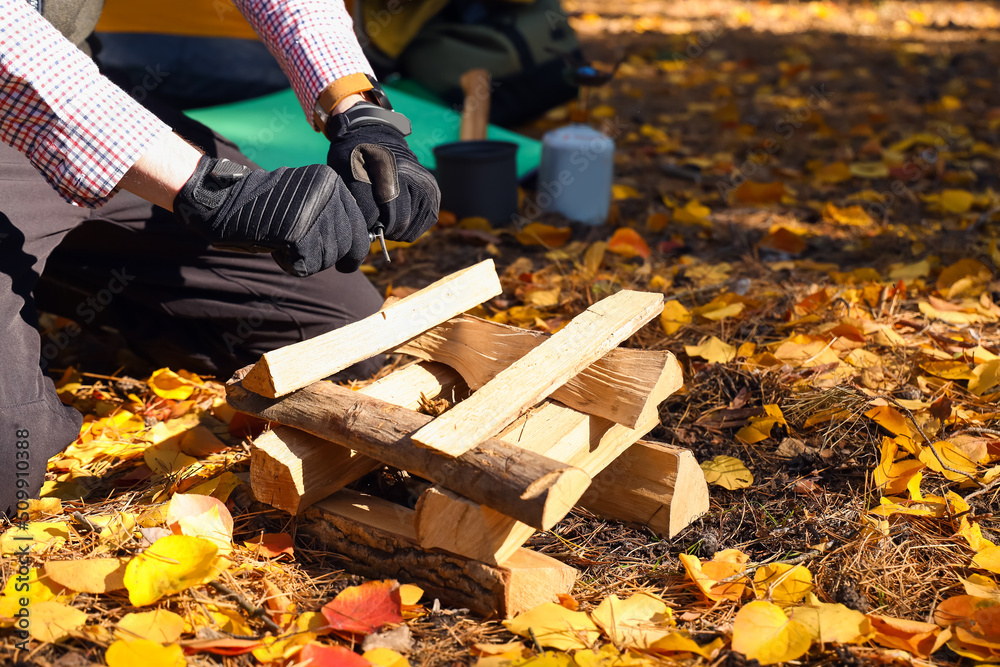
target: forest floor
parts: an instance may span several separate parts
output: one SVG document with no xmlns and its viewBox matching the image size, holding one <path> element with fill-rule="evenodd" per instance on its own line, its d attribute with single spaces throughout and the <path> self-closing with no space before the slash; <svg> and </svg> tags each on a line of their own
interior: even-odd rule
<svg viewBox="0 0 1000 667">
<path fill-rule="evenodd" d="M 391 265 L 375 256 L 366 273 L 387 294 L 402 295 L 482 259 L 495 258 L 505 292 L 486 304 L 485 314 L 499 321 L 552 332 L 599 298 L 622 289 L 662 291 L 669 303 L 663 317 L 634 335 L 628 346 L 674 352 L 684 369 L 685 388 L 664 402 L 654 439 L 691 449 L 700 463 L 733 456 L 752 475 L 726 475 L 710 487 L 711 511 L 672 539 L 577 511 L 527 545 L 582 570 L 569 606 L 588 613 L 611 595 L 651 594 L 670 607 L 677 633 L 699 649 L 647 650 L 625 642 L 603 652 L 540 649 L 530 638 L 495 659 L 473 645 L 520 640 L 499 622 L 444 607 L 409 619 L 412 641 L 401 650 L 411 665 L 758 664 L 971 664 L 1000 661 L 1000 547 L 994 546 L 1000 491 L 1000 336 L 1000 173 L 999 8 L 988 2 L 736 2 L 727 0 L 565 0 L 587 55 L 617 73 L 590 97 L 591 118 L 617 142 L 611 223 L 589 228 L 550 214 L 530 215 L 537 192 L 525 192 L 521 230 L 447 218 L 413 247 L 394 248 Z M 83 357 L 58 380 L 62 396 L 89 415 L 80 442 L 50 463 L 49 499 L 34 507 L 34 517 L 57 527 L 37 530 L 33 568 L 54 560 L 133 556 L 164 528 L 159 510 L 174 492 L 210 494 L 227 501 L 235 520 L 229 584 L 254 602 L 286 598 L 301 618 L 361 579 L 345 574 L 337 557 L 297 539 L 293 554 L 266 559 L 245 542 L 264 532 L 295 534 L 296 522 L 280 512 L 252 512 L 239 477 L 249 466 L 248 445 L 223 403 L 221 385 L 205 378 L 112 374 Z M 28 664 L 73 667 L 103 662 L 124 615 L 159 608 L 183 619 L 176 636 L 157 642 L 170 648 L 201 623 L 215 623 L 231 634 L 258 635 L 266 630 L 211 588 L 193 587 L 138 610 L 123 592 L 77 593 L 50 584 L 36 595 L 55 620 L 36 631 L 29 651 L 16 651 L 14 630 L 0 630 L 0 650 Z M 299 664 L 297 645 L 228 656 L 187 648 L 187 665 Z M 713 572 L 781 575 L 783 586 L 695 586 L 691 572 L 718 555 Z M 150 432 L 177 433 L 196 424 L 204 426 L 183 451 L 150 447 Z M 568 122 L 569 104 L 523 130 L 535 136 Z M 818 634 L 794 609 L 806 607 L 830 614 L 830 633 Z M 12 582 L 18 563 L 4 552 L 3 578 Z M 14 607 L 0 599 L 0 625 Z"/>
</svg>

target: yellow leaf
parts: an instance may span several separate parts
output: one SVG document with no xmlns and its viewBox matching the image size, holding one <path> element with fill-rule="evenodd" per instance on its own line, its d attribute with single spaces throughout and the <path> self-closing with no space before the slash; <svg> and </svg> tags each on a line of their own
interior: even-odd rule
<svg viewBox="0 0 1000 667">
<path fill-rule="evenodd" d="M 365 652 L 362 657 L 370 662 L 375 667 L 410 667 L 408 660 L 403 656 L 397 652 L 388 648 L 380 647 Z"/>
<path fill-rule="evenodd" d="M 204 381 L 199 376 L 184 370 L 176 373 L 168 368 L 163 368 L 154 372 L 147 382 L 153 392 L 158 396 L 165 399 L 184 400 L 190 398 L 194 391 L 204 385 Z"/>
<path fill-rule="evenodd" d="M 717 638 L 708 644 L 703 646 L 696 643 L 686 632 L 680 631 L 674 631 L 656 642 L 649 648 L 654 651 L 671 652 L 688 652 L 696 654 L 708 659 L 712 659 L 716 652 L 723 647 L 725 643 L 722 638 Z"/>
<path fill-rule="evenodd" d="M 530 223 L 514 235 L 522 245 L 531 246 L 537 245 L 552 248 L 562 247 L 572 235 L 572 230 L 568 227 L 557 227 L 541 223 Z"/>
<path fill-rule="evenodd" d="M 262 641 L 263 645 L 251 651 L 255 659 L 262 663 L 278 662 L 283 663 L 298 653 L 310 642 L 316 639 L 316 635 L 308 632 L 278 637 L 270 636 L 264 637 Z"/>
<path fill-rule="evenodd" d="M 167 510 L 166 524 L 176 534 L 200 537 L 210 541 L 216 546 L 220 555 L 228 555 L 232 549 L 233 518 L 228 509 L 222 502 L 211 496 L 175 493 L 172 497 Z"/>
<path fill-rule="evenodd" d="M 65 522 L 30 522 L 22 526 L 10 527 L 0 538 L 0 555 L 19 554 L 21 546 L 28 544 L 30 553 L 40 553 L 51 547 L 59 547 L 69 539 L 69 525 Z"/>
<path fill-rule="evenodd" d="M 640 197 L 640 193 L 632 186 L 621 184 L 612 184 L 612 195 L 614 200 L 618 200 L 636 198 Z"/>
<path fill-rule="evenodd" d="M 156 473 L 162 475 L 169 475 L 177 473 L 189 466 L 197 463 L 197 459 L 180 451 L 180 442 L 169 440 L 162 443 L 148 447 L 143 452 L 144 462 Z"/>
<path fill-rule="evenodd" d="M 748 556 L 736 549 L 728 549 L 716 553 L 711 561 L 702 562 L 697 557 L 687 554 L 679 554 L 679 558 L 686 571 L 689 578 L 709 600 L 715 601 L 740 599 L 746 587 L 745 578 L 739 577 L 725 583 L 719 582 L 744 571 Z"/>
<path fill-rule="evenodd" d="M 912 437 L 912 432 L 906 420 L 902 414 L 893 408 L 885 405 L 879 405 L 864 413 L 865 416 L 871 419 L 894 435 L 900 435 L 908 437 Z"/>
<path fill-rule="evenodd" d="M 682 208 L 673 208 L 673 216 L 676 222 L 691 224 L 706 225 L 711 223 L 709 217 L 711 210 L 707 207 L 703 205 L 697 200 L 691 200 Z"/>
<path fill-rule="evenodd" d="M 202 538 L 183 535 L 170 535 L 161 538 L 145 551 L 132 559 L 127 566 L 124 579 L 125 586 L 128 590 L 130 602 L 136 606 L 145 606 L 154 603 L 164 596 L 177 593 L 212 580 L 219 574 L 215 565 L 217 548 L 213 543 Z"/>
<path fill-rule="evenodd" d="M 812 642 L 810 631 L 800 623 L 787 617 L 780 607 L 769 602 L 758 600 L 749 603 L 740 609 L 733 622 L 732 650 L 743 654 L 750 659 L 755 659 L 762 665 L 767 665 L 794 660 L 807 652 Z"/>
<path fill-rule="evenodd" d="M 157 609 L 152 611 L 126 614 L 117 624 L 117 629 L 121 638 L 128 640 L 145 639 L 161 643 L 172 643 L 178 641 L 185 628 L 185 620 L 177 614 L 164 609 Z"/>
<path fill-rule="evenodd" d="M 995 581 L 988 577 L 978 574 L 971 574 L 968 579 L 964 579 L 960 578 L 967 594 L 975 597 L 984 598 L 1000 602 L 1000 588 Z"/>
<path fill-rule="evenodd" d="M 835 184 L 851 179 L 853 175 L 849 167 L 844 162 L 835 162 L 823 166 L 815 172 L 815 178 L 818 183 Z"/>
<path fill-rule="evenodd" d="M 754 481 L 753 475 L 740 460 L 729 456 L 719 455 L 711 460 L 700 463 L 705 476 L 707 483 L 717 485 L 730 490 L 734 490 L 749 487 Z"/>
<path fill-rule="evenodd" d="M 750 424 L 740 429 L 735 436 L 738 440 L 747 444 L 754 444 L 771 437 L 771 430 L 775 424 L 787 425 L 779 406 L 775 404 L 770 404 L 765 406 L 765 414 L 749 418 Z M 750 356 L 748 355 L 738 355 L 741 356 Z"/>
<path fill-rule="evenodd" d="M 573 655 L 572 664 L 576 667 L 653 667 L 653 663 L 644 655 L 628 650 L 621 652 L 612 644 L 607 644 L 596 650 L 584 650 L 578 651 Z M 531 665 L 535 667 L 539 667 L 543 664 L 548 665 L 550 663 L 539 663 L 535 658 L 518 664 L 520 665 Z"/>
<path fill-rule="evenodd" d="M 503 625 L 511 632 L 523 637 L 530 638 L 529 628 L 540 645 L 564 651 L 585 648 L 594 644 L 600 635 L 598 628 L 586 613 L 571 611 L 556 603 L 544 603 L 509 620 L 503 621 Z"/>
<path fill-rule="evenodd" d="M 703 311 L 699 312 L 699 316 L 713 321 L 718 321 L 730 317 L 734 317 L 742 312 L 746 305 L 737 301 L 712 311 Z"/>
<path fill-rule="evenodd" d="M 967 191 L 954 189 L 949 189 L 942 192 L 940 198 L 940 203 L 943 209 L 948 212 L 961 214 L 970 210 L 975 200 L 975 196 L 971 193 Z"/>
<path fill-rule="evenodd" d="M 945 464 L 952 469 L 972 473 L 976 470 L 976 462 L 969 459 L 966 453 L 948 441 L 939 441 L 934 444 L 934 448 Z M 917 457 L 932 470 L 939 472 L 951 481 L 963 481 L 968 478 L 964 475 L 945 469 L 938 460 L 931 448 L 927 446 Z"/>
<path fill-rule="evenodd" d="M 684 348 L 687 355 L 691 357 L 700 357 L 712 363 L 726 363 L 733 360 L 736 356 L 736 348 L 720 340 L 719 338 L 713 336 L 698 346 L 685 346 Z"/>
<path fill-rule="evenodd" d="M 788 605 L 797 603 L 803 600 L 813 589 L 811 572 L 806 568 L 800 565 L 792 565 L 781 563 L 774 563 L 763 566 L 756 571 L 754 578 L 754 589 L 757 597 L 763 599 L 769 599 L 779 605 Z"/>
<path fill-rule="evenodd" d="M 849 170 L 852 175 L 859 178 L 868 179 L 888 178 L 890 174 L 888 166 L 882 162 L 857 162 L 849 165 Z"/>
<path fill-rule="evenodd" d="M 0 597 L 0 627 L 13 625 L 13 621 L 3 621 L 2 619 L 13 619 L 23 606 L 30 607 L 38 602 L 54 600 L 61 601 L 67 601 L 73 598 L 76 594 L 72 592 L 67 593 L 63 588 L 53 582 L 38 569 L 34 568 L 29 568 L 27 573 L 8 577 L 3 593 Z M 27 601 L 27 605 L 22 605 L 23 601 Z"/>
<path fill-rule="evenodd" d="M 909 281 L 927 277 L 930 273 L 931 267 L 929 261 L 925 259 L 914 263 L 906 265 L 896 265 L 890 272 L 889 276 L 895 282 L 900 280 Z"/>
<path fill-rule="evenodd" d="M 823 216 L 825 220 L 848 226 L 866 227 L 871 225 L 872 221 L 871 217 L 863 207 L 857 205 L 840 208 L 831 203 L 827 203 L 823 211 Z"/>
<path fill-rule="evenodd" d="M 137 517 L 134 513 L 116 512 L 109 515 L 88 516 L 88 520 L 96 526 L 100 526 L 101 530 L 99 534 L 102 540 L 109 541 L 118 544 L 130 539 L 137 523 Z"/>
<path fill-rule="evenodd" d="M 412 606 L 417 605 L 424 594 L 424 590 L 414 584 L 402 584 L 399 588 L 400 601 L 402 606 Z"/>
<path fill-rule="evenodd" d="M 985 548 L 977 553 L 970 564 L 971 567 L 987 570 L 994 573 L 1000 574 L 1000 546 L 991 546 Z"/>
<path fill-rule="evenodd" d="M 660 318 L 661 325 L 664 332 L 668 335 L 672 335 L 685 325 L 692 321 L 692 315 L 678 300 L 670 300 L 665 303 Z"/>
<path fill-rule="evenodd" d="M 597 241 L 587 248 L 586 252 L 584 253 L 583 266 L 589 276 L 594 276 L 599 270 L 608 246 L 607 242 L 603 241 Z"/>
<path fill-rule="evenodd" d="M 1000 359 L 994 359 L 978 365 L 972 371 L 973 377 L 969 380 L 968 388 L 971 393 L 977 396 L 981 396 L 987 392 L 995 388 L 1000 382 Z"/>
<path fill-rule="evenodd" d="M 648 648 L 651 644 L 669 633 L 669 629 L 674 623 L 671 609 L 661 600 L 645 593 L 636 593 L 623 601 L 614 595 L 607 597 L 591 614 L 592 618 L 616 646 L 643 649 Z"/>
<path fill-rule="evenodd" d="M 974 295 L 980 294 L 992 279 L 992 271 L 978 260 L 971 258 L 963 258 L 943 269 L 937 279 L 936 288 L 945 298 L 952 298 L 967 293 Z"/>
<path fill-rule="evenodd" d="M 66 588 L 85 593 L 100 594 L 124 588 L 123 578 L 128 559 L 118 558 L 99 558 L 93 559 L 62 561 L 48 561 L 45 565 L 45 572 L 52 581 Z"/>
<path fill-rule="evenodd" d="M 163 646 L 157 642 L 141 639 L 132 641 L 118 640 L 109 646 L 106 652 L 105 657 L 108 667 L 186 667 L 187 662 L 181 647 L 177 645 Z"/>
<path fill-rule="evenodd" d="M 981 322 L 983 318 L 979 314 L 972 312 L 946 310 L 935 307 L 929 303 L 921 301 L 918 304 L 919 311 L 928 318 L 942 321 L 950 324 L 959 325 L 975 324 Z"/>
<path fill-rule="evenodd" d="M 862 613 L 840 604 L 829 604 L 822 603 L 797 607 L 791 610 L 790 618 L 798 622 L 808 629 L 814 640 L 823 643 L 862 643 L 870 639 L 874 632 L 868 618 Z"/>
<path fill-rule="evenodd" d="M 30 605 L 29 633 L 33 639 L 42 642 L 56 642 L 64 638 L 71 632 L 83 626 L 87 617 L 86 613 L 75 608 L 54 600 L 47 600 Z"/>
</svg>

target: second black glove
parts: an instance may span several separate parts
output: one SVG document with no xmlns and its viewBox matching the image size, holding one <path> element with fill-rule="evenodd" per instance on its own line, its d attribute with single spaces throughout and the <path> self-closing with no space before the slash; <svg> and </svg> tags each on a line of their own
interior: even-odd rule
<svg viewBox="0 0 1000 667">
<path fill-rule="evenodd" d="M 370 246 L 365 218 L 343 180 L 327 165 L 314 165 L 270 171 L 250 168 L 228 160 L 202 156 L 194 173 L 175 198 L 174 210 L 178 218 L 207 235 L 214 247 L 245 252 L 269 252 L 282 269 L 292 275 L 304 277 L 333 266 L 344 273 L 354 271 L 364 261 Z"/>
</svg>

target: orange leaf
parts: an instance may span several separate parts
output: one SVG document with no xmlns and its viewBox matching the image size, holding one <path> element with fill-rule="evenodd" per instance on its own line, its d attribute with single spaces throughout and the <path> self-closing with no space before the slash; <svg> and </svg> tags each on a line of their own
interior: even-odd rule
<svg viewBox="0 0 1000 667">
<path fill-rule="evenodd" d="M 618 228 L 608 243 L 608 250 L 617 254 L 627 257 L 639 256 L 645 259 L 649 258 L 651 254 L 651 250 L 645 240 L 640 236 L 638 232 L 630 228 Z"/>
<path fill-rule="evenodd" d="M 801 254 L 807 247 L 807 243 L 798 235 L 784 227 L 780 227 L 763 238 L 757 245 L 761 248 L 793 254 Z"/>
<path fill-rule="evenodd" d="M 748 556 L 735 549 L 727 549 L 715 554 L 712 561 L 701 562 L 697 557 L 687 554 L 678 554 L 680 559 L 689 577 L 707 598 L 714 601 L 718 601 L 726 599 L 737 600 L 741 598 L 746 587 L 746 579 L 738 578 L 731 582 L 720 584 L 721 580 L 744 571 Z"/>
<path fill-rule="evenodd" d="M 530 223 L 514 235 L 520 243 L 527 246 L 538 245 L 550 248 L 555 248 L 563 246 L 569 239 L 572 235 L 572 230 L 568 227 L 557 227 L 550 225 L 539 223 Z"/>
<path fill-rule="evenodd" d="M 402 622 L 399 583 L 393 580 L 367 582 L 359 586 L 348 587 L 323 607 L 321 611 L 332 630 L 366 635 L 372 633 L 387 624 Z"/>
<path fill-rule="evenodd" d="M 822 183 L 836 184 L 851 179 L 853 176 L 849 167 L 844 162 L 835 162 L 823 166 L 815 172 L 815 177 L 817 182 Z"/>
<path fill-rule="evenodd" d="M 923 657 L 928 657 L 935 647 L 937 636 L 942 630 L 936 624 L 888 617 L 871 614 L 867 614 L 875 632 L 874 641 L 888 648 L 898 648 Z"/>
<path fill-rule="evenodd" d="M 746 203 L 775 203 L 780 201 L 783 196 L 787 194 L 784 184 L 780 182 L 768 183 L 763 183 L 752 181 L 745 181 L 733 191 L 733 197 L 737 200 Z"/>
<path fill-rule="evenodd" d="M 903 415 L 893 408 L 888 406 L 876 406 L 864 414 L 871 419 L 894 435 L 900 435 L 908 437 L 912 437 L 913 434 Z"/>
<path fill-rule="evenodd" d="M 293 555 L 293 548 L 292 537 L 287 533 L 266 533 L 261 536 L 254 538 L 253 540 L 245 541 L 244 545 L 255 551 L 255 553 L 266 558 L 275 558 L 283 554 Z"/>
<path fill-rule="evenodd" d="M 660 212 L 650 214 L 647 218 L 646 223 L 647 230 L 654 233 L 659 232 L 666 228 L 669 223 L 669 218 L 666 213 Z"/>
</svg>

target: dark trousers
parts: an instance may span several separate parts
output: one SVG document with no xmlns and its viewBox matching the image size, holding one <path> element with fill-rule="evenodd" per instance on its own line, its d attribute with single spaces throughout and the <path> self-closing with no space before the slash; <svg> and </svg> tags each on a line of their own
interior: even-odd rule
<svg viewBox="0 0 1000 667">
<path fill-rule="evenodd" d="M 183 227 L 172 214 L 123 191 L 98 210 L 68 205 L 18 152 L 0 142 L 0 514 L 11 512 L 20 497 L 37 497 L 48 459 L 76 439 L 83 418 L 76 410 L 61 403 L 44 369 L 80 330 L 72 325 L 42 339 L 36 327 L 38 309 L 68 317 L 83 326 L 105 324 L 118 329 L 134 350 L 154 364 L 213 374 L 224 379 L 239 367 L 255 362 L 264 352 L 332 330 L 377 311 L 383 300 L 361 272 L 348 275 L 329 270 L 304 279 L 287 276 L 267 254 L 252 255 L 213 250 L 205 239 Z M 252 165 L 234 146 L 205 127 L 169 110 L 155 109 L 177 132 L 210 154 Z M 376 371 L 382 362 L 376 358 L 349 368 L 342 376 L 364 377 Z"/>
</svg>

